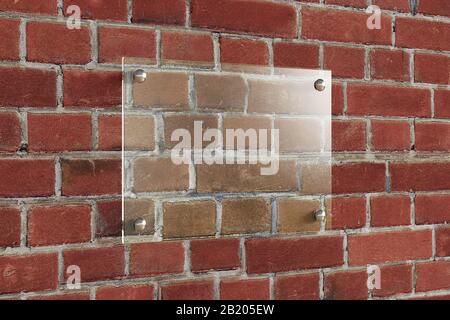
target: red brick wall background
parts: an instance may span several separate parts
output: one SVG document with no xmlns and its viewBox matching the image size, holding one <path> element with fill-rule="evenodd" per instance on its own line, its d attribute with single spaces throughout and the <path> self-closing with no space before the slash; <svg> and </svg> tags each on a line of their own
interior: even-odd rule
<svg viewBox="0 0 450 320">
<path fill-rule="evenodd" d="M 171 299 L 196 297 L 202 299 L 354 299 L 450 297 L 450 177 L 450 3 L 446 0 L 418 0 L 417 15 L 412 16 L 408 0 L 317 0 L 313 1 L 219 0 L 0 0 L 0 298 L 15 299 Z M 121 59 L 125 56 L 152 59 L 157 67 L 166 68 L 176 61 L 205 70 L 218 70 L 229 62 L 270 67 L 323 68 L 333 71 L 333 223 L 328 230 L 312 234 L 300 232 L 269 237 L 251 235 L 123 245 L 113 241 L 119 234 L 120 220 L 121 167 L 120 152 Z M 73 3 L 81 7 L 83 19 L 81 30 L 68 30 L 63 22 L 65 8 Z M 65 288 L 66 267 L 74 263 L 82 268 L 82 290 L 72 291 Z M 365 8 L 370 4 L 378 5 L 383 9 L 382 30 L 367 30 Z M 367 290 L 367 264 L 379 264 L 382 274 L 382 290 Z M 266 208 L 264 203 L 253 203 L 259 213 Z"/>
</svg>

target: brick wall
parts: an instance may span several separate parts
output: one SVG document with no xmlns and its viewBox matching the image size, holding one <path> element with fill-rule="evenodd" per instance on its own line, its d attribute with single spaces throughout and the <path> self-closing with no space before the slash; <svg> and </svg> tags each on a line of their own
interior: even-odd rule
<svg viewBox="0 0 450 320">
<path fill-rule="evenodd" d="M 407 0 L 312 0 L 308 1 L 218 0 L 40 0 L 0 0 L 0 298 L 15 299 L 177 299 L 181 298 L 226 299 L 354 299 L 450 297 L 450 229 L 445 225 L 450 218 L 450 8 L 448 0 L 420 0 L 414 17 Z M 121 244 L 121 169 L 120 148 L 122 88 L 121 57 L 134 57 L 157 69 L 197 70 L 204 74 L 235 70 L 236 64 L 272 69 L 276 67 L 331 69 L 333 73 L 333 195 L 274 197 L 257 193 L 251 198 L 239 192 L 260 191 L 258 180 L 246 190 L 235 189 L 245 185 L 228 178 L 241 172 L 229 166 L 230 173 L 211 175 L 239 196 L 221 199 L 216 197 L 178 203 L 151 201 L 138 203 L 149 211 L 149 225 L 161 226 L 159 211 L 169 223 L 182 216 L 196 228 L 164 227 L 164 233 L 177 240 Z M 319 204 L 327 209 L 332 201 L 331 223 L 318 230 L 304 230 L 294 217 L 297 210 L 309 212 Z M 80 30 L 67 30 L 64 21 L 65 9 L 73 3 L 81 7 L 83 20 Z M 365 8 L 371 3 L 382 7 L 381 30 L 367 30 Z M 81 290 L 66 290 L 66 266 L 81 266 L 83 283 Z M 164 191 L 182 191 L 190 181 L 184 173 L 185 180 L 165 177 L 151 186 Z M 367 264 L 379 265 L 383 284 L 381 290 L 367 290 Z M 215 192 L 214 186 L 208 183 L 212 170 L 197 170 L 197 192 Z M 156 174 L 171 165 L 160 161 L 150 164 Z M 179 127 L 178 118 L 164 118 L 164 124 Z M 275 185 L 290 183 L 291 173 L 286 173 Z M 159 122 L 150 116 L 146 125 L 153 129 Z M 155 149 L 161 136 L 145 147 Z M 220 212 L 220 233 L 215 219 Z M 182 174 L 185 167 L 170 168 Z M 162 230 L 145 230 L 150 235 Z"/>
</svg>

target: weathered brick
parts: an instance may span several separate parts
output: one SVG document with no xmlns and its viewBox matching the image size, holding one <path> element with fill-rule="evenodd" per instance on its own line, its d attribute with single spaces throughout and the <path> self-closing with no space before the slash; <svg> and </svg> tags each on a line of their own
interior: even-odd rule
<svg viewBox="0 0 450 320">
<path fill-rule="evenodd" d="M 271 231 L 271 207 L 270 202 L 264 199 L 257 199 L 249 198 L 245 199 L 238 198 L 240 199 L 224 199 L 222 202 L 222 219 L 221 234 L 246 234 Z"/>
<path fill-rule="evenodd" d="M 344 104 L 344 100 L 343 85 L 340 83 L 333 83 L 332 86 L 332 114 L 335 115 L 341 115 L 343 112 Z"/>
<path fill-rule="evenodd" d="M 0 151 L 15 151 L 19 148 L 21 141 L 21 126 L 19 117 L 18 113 L 14 113 L 0 113 Z"/>
<path fill-rule="evenodd" d="M 2 19 L 0 22 L 0 60 L 19 60 L 19 27 L 20 21 L 18 20 L 6 19 Z"/>
<path fill-rule="evenodd" d="M 154 300 L 154 287 L 151 285 L 143 285 L 137 285 L 115 286 L 107 286 L 101 287 L 96 290 L 96 300 Z"/>
<path fill-rule="evenodd" d="M 275 283 L 275 296 L 277 300 L 319 300 L 320 296 L 319 289 L 319 273 L 313 273 L 311 274 L 292 275 L 286 276 L 277 276 Z"/>
<path fill-rule="evenodd" d="M 415 142 L 416 150 L 421 151 L 450 151 L 450 124 L 446 122 L 415 122 Z"/>
<path fill-rule="evenodd" d="M 19 208 L 15 206 L 0 206 L 0 247 L 14 247 L 20 245 L 21 231 L 21 220 Z"/>
<path fill-rule="evenodd" d="M 327 224 L 328 228 L 333 229 L 345 229 L 360 228 L 365 226 L 366 220 L 366 202 L 365 198 L 333 198 L 328 200 L 326 204 L 328 216 L 327 220 Z"/>
<path fill-rule="evenodd" d="M 418 4 L 418 12 L 430 15 L 437 15 L 450 17 L 450 7 L 448 1 L 444 0 L 436 0 L 432 1 L 420 1 Z"/>
<path fill-rule="evenodd" d="M 305 232 L 320 231 L 320 221 L 316 221 L 314 217 L 314 212 L 320 209 L 320 202 L 316 200 L 283 199 L 279 199 L 278 202 L 278 232 L 282 233 Z"/>
<path fill-rule="evenodd" d="M 35 206 L 29 209 L 28 218 L 28 246 L 42 246 L 63 244 L 70 243 L 78 243 L 89 242 L 91 239 L 91 207 L 88 205 L 55 205 L 53 206 Z"/>
<path fill-rule="evenodd" d="M 225 279 L 220 282 L 220 296 L 221 300 L 270 300 L 270 284 L 269 279 L 250 279 L 246 280 L 234 279 Z"/>
<path fill-rule="evenodd" d="M 81 283 L 104 280 L 121 279 L 124 275 L 125 269 L 124 250 L 123 246 L 113 246 L 113 247 L 66 250 L 63 252 L 64 262 L 64 270 L 67 270 L 68 266 L 75 265 L 79 266 L 81 273 Z M 66 280 L 68 275 L 66 274 Z"/>
<path fill-rule="evenodd" d="M 126 62 L 130 61 L 151 64 L 156 63 L 156 35 L 154 31 L 145 29 L 102 26 L 98 29 L 99 45 L 99 62 L 114 63 L 122 63 L 122 58 L 126 58 Z"/>
<path fill-rule="evenodd" d="M 62 194 L 65 195 L 79 195 L 77 196 L 91 195 L 120 194 L 122 190 L 121 159 L 74 159 L 73 160 L 65 159 L 61 161 L 62 175 Z"/>
<path fill-rule="evenodd" d="M 405 121 L 397 121 L 391 120 L 387 121 L 381 120 L 373 120 L 371 123 L 372 134 L 371 135 L 371 144 L 374 150 L 381 151 L 403 151 L 410 150 L 411 146 L 411 136 L 409 123 Z"/>
<path fill-rule="evenodd" d="M 71 151 L 86 151 L 92 149 L 92 134 L 91 115 L 86 113 L 82 114 L 46 114 L 28 113 L 28 140 L 30 152 Z"/>
<path fill-rule="evenodd" d="M 99 237 L 120 236 L 122 228 L 122 202 L 119 200 L 109 200 L 97 202 L 97 209 L 96 236 Z"/>
<path fill-rule="evenodd" d="M 448 227 L 440 227 L 436 229 L 436 255 L 442 257 L 446 257 L 450 256 L 450 228 Z"/>
<path fill-rule="evenodd" d="M 375 29 L 371 30 L 367 28 L 366 21 L 370 15 L 365 13 L 325 9 L 302 8 L 302 37 L 308 39 L 315 39 L 328 41 L 351 42 L 374 44 L 391 44 L 391 18 L 386 15 L 381 15 L 381 29 Z"/>
<path fill-rule="evenodd" d="M 365 50 L 361 48 L 346 47 L 330 46 L 325 46 L 324 51 L 324 68 L 332 71 L 333 77 L 342 78 L 356 78 L 360 79 L 364 78 L 365 70 Z M 348 63 L 349 59 L 353 63 Z"/>
<path fill-rule="evenodd" d="M 324 299 L 329 300 L 364 300 L 368 299 L 368 291 L 367 282 L 368 276 L 366 270 L 359 271 L 339 271 L 325 275 L 324 283 Z"/>
<path fill-rule="evenodd" d="M 274 64 L 276 67 L 299 68 L 318 68 L 319 64 L 319 46 L 315 45 L 294 43 L 284 42 L 276 42 L 273 47 L 274 53 Z"/>
<path fill-rule="evenodd" d="M 211 236 L 215 234 L 216 212 L 215 202 L 211 201 L 191 201 L 189 202 L 180 202 L 164 203 L 163 208 L 163 234 L 165 238 L 180 238 L 204 236 Z"/>
<path fill-rule="evenodd" d="M 191 241 L 191 268 L 193 272 L 204 272 L 210 270 L 227 270 L 238 269 L 240 266 L 240 256 L 239 252 L 240 244 L 240 239 L 233 239 L 226 238 L 222 239 L 202 240 L 195 240 Z"/>
<path fill-rule="evenodd" d="M 440 55 L 424 53 L 416 53 L 414 57 L 414 64 L 415 80 L 416 82 L 431 83 L 449 85 L 450 83 L 450 58 L 445 55 Z"/>
<path fill-rule="evenodd" d="M 292 5 L 281 3 L 275 3 L 267 1 L 231 0 L 193 0 L 191 3 L 191 13 L 192 25 L 195 27 L 203 27 L 218 30 L 247 33 L 277 37 L 294 38 L 297 32 L 296 28 L 297 24 L 296 11 Z M 220 7 L 220 11 L 216 9 Z"/>
<path fill-rule="evenodd" d="M 362 265 L 389 262 L 422 259 L 429 259 L 432 255 L 432 237 L 431 230 L 423 230 L 421 231 L 408 231 L 388 232 L 384 233 L 380 232 L 367 234 L 352 235 L 348 237 L 349 264 L 354 265 Z"/>
<path fill-rule="evenodd" d="M 121 72 L 111 71 L 86 71 L 75 69 L 64 69 L 64 105 L 67 107 L 88 107 L 105 108 L 119 106 L 122 104 L 122 76 Z M 101 83 L 101 86 L 97 85 Z"/>
<path fill-rule="evenodd" d="M 177 32 L 162 32 L 162 63 L 167 64 L 199 66 L 210 67 L 214 67 L 214 53 L 212 37 L 208 34 L 199 33 Z"/>
<path fill-rule="evenodd" d="M 258 191 L 262 192 L 279 191 L 277 192 L 297 190 L 296 171 L 295 161 L 279 161 L 279 169 L 277 173 L 272 175 L 261 175 L 261 168 L 268 168 L 268 166 L 264 166 L 257 164 L 241 164 L 223 165 L 217 164 L 209 165 L 205 164 L 197 166 L 197 192 L 253 192 Z"/>
<path fill-rule="evenodd" d="M 269 53 L 267 43 L 263 41 L 244 39 L 226 38 L 220 37 L 220 56 L 222 68 L 223 70 L 238 71 L 254 71 L 259 73 L 258 71 L 262 72 L 267 69 L 263 68 L 269 64 Z"/>
<path fill-rule="evenodd" d="M 126 21 L 128 14 L 127 4 L 127 0 L 97 0 L 93 1 L 89 0 L 64 0 L 64 10 L 65 14 L 71 14 L 71 12 L 67 13 L 68 6 L 75 5 L 80 6 L 82 18 L 89 19 L 109 20 L 118 21 Z"/>
<path fill-rule="evenodd" d="M 333 193 L 347 193 L 370 192 L 381 192 L 385 190 L 386 181 L 385 174 L 385 164 L 379 163 L 345 163 L 347 164 L 335 165 L 332 168 L 332 187 Z"/>
<path fill-rule="evenodd" d="M 417 224 L 438 224 L 450 222 L 450 213 L 448 209 L 450 205 L 450 195 L 417 195 L 415 199 L 415 219 Z"/>
<path fill-rule="evenodd" d="M 0 175 L 3 179 L 0 179 L 0 196 L 5 197 L 29 197 L 50 196 L 54 194 L 55 190 L 55 165 L 53 160 L 21 160 L 23 159 L 9 160 L 5 159 L 0 161 Z"/>
<path fill-rule="evenodd" d="M 410 56 L 407 52 L 400 50 L 394 50 L 376 49 L 371 51 L 370 56 L 370 72 L 372 79 L 379 79 L 399 81 L 409 81 L 409 70 Z"/>
<path fill-rule="evenodd" d="M 131 246 L 130 259 L 130 275 L 134 277 L 153 276 L 157 275 L 182 273 L 184 269 L 184 249 L 181 242 L 163 242 L 161 243 L 150 243 L 134 244 Z"/>
<path fill-rule="evenodd" d="M 289 239 L 253 239 L 247 240 L 245 244 L 246 248 L 247 268 L 247 273 L 268 273 L 320 267 L 328 267 L 341 265 L 343 262 L 343 254 L 342 237 L 311 237 L 313 238 Z"/>
<path fill-rule="evenodd" d="M 19 256 L 7 256 L 5 255 L 0 257 L 0 294 L 20 292 L 40 291 L 52 289 L 55 290 L 58 285 L 58 258 L 57 253 L 50 253 L 46 254 L 35 254 Z"/>
<path fill-rule="evenodd" d="M 156 24 L 183 25 L 185 24 L 186 10 L 185 0 L 168 0 L 164 1 L 154 0 L 135 0 L 133 3 L 133 16 L 132 21 L 134 22 Z"/>
<path fill-rule="evenodd" d="M 373 0 L 372 2 L 373 4 L 378 6 L 382 9 L 397 11 L 404 12 L 410 12 L 410 5 L 409 0 Z"/>
<path fill-rule="evenodd" d="M 375 227 L 382 227 L 404 225 L 409 225 L 411 222 L 411 209 L 410 198 L 407 196 L 381 196 L 377 197 L 371 197 L 371 225 Z"/>
<path fill-rule="evenodd" d="M 397 294 L 408 293 L 412 292 L 412 280 L 413 274 L 411 265 L 394 265 L 390 266 L 385 266 L 380 268 L 381 276 L 381 283 L 380 289 L 373 288 L 373 296 L 378 297 L 385 297 Z"/>
<path fill-rule="evenodd" d="M 300 188 L 301 194 L 311 195 L 326 194 L 330 194 L 332 190 L 332 168 L 330 164 L 326 162 L 321 163 L 321 162 L 316 163 L 301 163 L 300 173 L 301 177 Z"/>
<path fill-rule="evenodd" d="M 337 121 L 332 121 L 332 151 L 366 151 L 366 125 L 365 121 L 353 120 L 349 121 L 345 120 L 341 120 Z"/>
<path fill-rule="evenodd" d="M 391 191 L 426 191 L 445 190 L 450 189 L 450 163 L 445 162 L 427 163 L 420 162 L 422 163 L 393 163 L 390 165 L 391 183 Z"/>
<path fill-rule="evenodd" d="M 328 4 L 332 4 L 337 5 L 354 7 L 359 8 L 366 8 L 367 4 L 365 0 L 325 0 L 325 3 Z"/>
<path fill-rule="evenodd" d="M 37 22 L 29 22 L 26 29 L 27 41 L 27 60 L 40 62 L 44 62 L 58 64 L 87 64 L 91 59 L 91 50 L 89 28 L 81 25 L 80 29 L 68 29 L 66 24 L 47 23 Z"/>
<path fill-rule="evenodd" d="M 212 300 L 214 297 L 214 285 L 212 280 L 196 280 L 192 281 L 187 281 L 177 282 L 161 286 L 161 299 L 164 300 Z"/>
<path fill-rule="evenodd" d="M 437 117 L 448 118 L 450 118 L 450 90 L 436 90 L 434 91 L 435 101 L 435 113 Z"/>
<path fill-rule="evenodd" d="M 0 70 L 0 94 L 0 106 L 5 107 L 9 106 L 16 107 L 43 107 L 52 108 L 56 107 L 56 72 L 52 70 L 10 67 L 1 67 Z"/>
<path fill-rule="evenodd" d="M 170 158 L 139 158 L 135 161 L 134 168 L 134 178 L 135 176 L 134 188 L 136 192 L 151 192 L 174 191 L 187 191 L 189 187 L 189 170 L 188 165 L 183 164 L 179 165 L 174 164 Z M 170 171 L 170 175 L 166 174 Z"/>
<path fill-rule="evenodd" d="M 450 51 L 450 24 L 448 23 L 422 19 L 399 17 L 396 21 L 396 46 L 401 47 L 427 49 L 439 51 Z"/>
<path fill-rule="evenodd" d="M 348 114 L 355 115 L 369 115 L 392 116 L 406 116 L 427 117 L 431 115 L 431 106 L 430 91 L 426 89 L 411 88 L 405 87 L 396 87 L 383 85 L 350 84 L 347 89 L 348 99 Z"/>
<path fill-rule="evenodd" d="M 450 262 L 448 261 L 433 261 L 435 262 L 419 263 L 416 266 L 416 291 L 419 292 L 430 291 L 434 290 L 447 289 L 450 285 Z"/>
<path fill-rule="evenodd" d="M 23 0 L 19 1 L 13 0 L 5 0 L 0 3 L 0 11 L 8 11 L 26 13 L 34 14 L 53 15 L 57 15 L 57 0 L 43 0 L 39 1 L 31 0 Z"/>
</svg>

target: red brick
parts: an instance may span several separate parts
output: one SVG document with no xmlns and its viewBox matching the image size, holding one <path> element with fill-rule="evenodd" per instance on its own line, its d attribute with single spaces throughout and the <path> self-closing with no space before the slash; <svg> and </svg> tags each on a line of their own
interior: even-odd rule
<svg viewBox="0 0 450 320">
<path fill-rule="evenodd" d="M 336 120 L 332 122 L 332 151 L 366 151 L 366 125 L 365 121 L 356 120 L 348 121 L 338 121 Z"/>
<path fill-rule="evenodd" d="M 439 51 L 450 51 L 450 24 L 448 23 L 420 19 L 400 17 L 396 19 L 396 46 L 401 47 L 427 49 Z"/>
<path fill-rule="evenodd" d="M 448 227 L 441 227 L 436 229 L 436 255 L 441 257 L 445 257 L 450 256 L 450 228 Z"/>
<path fill-rule="evenodd" d="M 435 113 L 436 117 L 446 118 L 450 118 L 450 90 L 435 90 L 434 95 L 435 93 Z"/>
<path fill-rule="evenodd" d="M 82 292 L 78 293 L 67 293 L 50 295 L 40 296 L 34 296 L 27 299 L 28 300 L 43 300 L 58 301 L 62 301 L 83 300 L 90 300 L 90 296 L 89 292 Z"/>
<path fill-rule="evenodd" d="M 417 224 L 434 224 L 445 223 L 450 222 L 450 211 L 447 209 L 450 208 L 450 195 L 417 195 L 415 199 L 415 218 Z"/>
<path fill-rule="evenodd" d="M 443 55 L 439 55 L 424 53 L 416 53 L 414 62 L 415 80 L 417 82 L 429 83 L 444 84 L 450 84 L 450 57 Z"/>
<path fill-rule="evenodd" d="M 14 206 L 2 206 L 0 209 L 0 247 L 14 247 L 20 245 L 21 229 L 21 220 L 19 208 Z"/>
<path fill-rule="evenodd" d="M 0 113 L 0 151 L 15 151 L 19 148 L 21 141 L 21 127 L 19 117 L 17 113 Z"/>
<path fill-rule="evenodd" d="M 29 210 L 28 217 L 28 246 L 39 246 L 54 245 L 70 243 L 78 243 L 89 242 L 91 239 L 91 207 L 88 205 L 59 205 L 57 206 L 33 207 Z"/>
<path fill-rule="evenodd" d="M 411 207 L 410 198 L 407 196 L 382 196 L 378 197 L 371 197 L 371 226 L 376 227 L 385 227 L 392 226 L 409 225 L 411 222 Z"/>
<path fill-rule="evenodd" d="M 406 116 L 427 117 L 431 115 L 430 96 L 430 91 L 426 89 L 388 86 L 383 85 L 350 84 L 347 89 L 348 101 L 348 114 L 355 115 L 369 115 L 392 116 Z"/>
<path fill-rule="evenodd" d="M 424 230 L 422 231 L 403 231 L 383 233 L 380 232 L 367 234 L 351 235 L 348 238 L 349 262 L 352 265 L 362 265 L 389 262 L 410 260 L 423 259 L 429 259 L 432 255 L 432 237 L 431 230 Z"/>
<path fill-rule="evenodd" d="M 373 120 L 371 124 L 372 133 L 371 140 L 372 148 L 377 151 L 403 151 L 410 150 L 411 146 L 411 136 L 409 123 L 405 121 L 393 121 Z"/>
<path fill-rule="evenodd" d="M 38 254 L 18 256 L 0 256 L 0 294 L 20 292 L 40 291 L 52 289 L 56 289 L 58 285 L 58 258 L 57 253 L 53 253 L 49 254 Z"/>
<path fill-rule="evenodd" d="M 446 0 L 434 0 L 432 1 L 419 1 L 418 6 L 418 12 L 430 15 L 437 15 L 450 17 L 450 3 Z"/>
<path fill-rule="evenodd" d="M 420 263 L 416 265 L 416 291 L 419 292 L 430 291 L 434 290 L 447 289 L 450 287 L 450 261 L 436 261 L 434 262 L 424 263 Z"/>
<path fill-rule="evenodd" d="M 92 135 L 91 118 L 90 114 L 36 114 L 30 113 L 28 116 L 28 132 L 29 152 L 59 151 L 84 151 L 92 149 Z"/>
<path fill-rule="evenodd" d="M 404 12 L 410 12 L 410 9 L 409 0 L 372 0 L 373 4 L 378 6 L 382 9 L 397 11 Z"/>
<path fill-rule="evenodd" d="M 191 243 L 191 259 L 192 269 L 194 272 L 198 272 L 210 270 L 225 270 L 236 269 L 240 267 L 239 249 L 240 243 L 239 239 L 215 239 L 211 240 L 193 240 Z"/>
<path fill-rule="evenodd" d="M 182 242 L 164 242 L 160 243 L 133 244 L 131 247 L 130 260 L 130 275 L 135 277 L 150 276 L 165 274 L 171 274 L 182 273 L 184 269 L 184 248 Z"/>
<path fill-rule="evenodd" d="M 283 42 L 276 42 L 273 47 L 274 53 L 274 65 L 277 67 L 300 68 L 311 68 L 311 69 L 319 67 L 319 46 L 315 45 Z"/>
<path fill-rule="evenodd" d="M 64 103 L 66 107 L 91 107 L 102 108 L 118 106 L 122 105 L 122 76 L 121 72 L 109 71 L 86 71 L 75 69 L 66 69 L 64 72 Z"/>
<path fill-rule="evenodd" d="M 0 94 L 0 106 L 4 107 L 8 106 L 17 107 L 56 107 L 56 73 L 52 70 L 37 69 L 10 67 L 1 67 L 0 70 Z"/>
<path fill-rule="evenodd" d="M 324 68 L 332 71 L 333 77 L 342 78 L 357 78 L 361 79 L 364 78 L 365 70 L 365 50 L 361 48 L 344 47 L 330 46 L 325 46 L 324 51 Z"/>
<path fill-rule="evenodd" d="M 122 115 L 100 115 L 98 119 L 98 148 L 101 150 L 109 150 L 122 151 Z"/>
<path fill-rule="evenodd" d="M 296 10 L 292 5 L 267 1 L 235 0 L 193 0 L 191 3 L 191 13 L 192 25 L 195 27 L 204 27 L 217 30 L 235 32 L 239 32 L 277 37 L 290 38 L 295 38 L 297 31 L 297 25 Z"/>
<path fill-rule="evenodd" d="M 242 39 L 220 38 L 221 58 L 221 64 L 232 64 L 255 65 L 268 65 L 269 61 L 269 55 L 267 45 L 266 43 L 262 41 Z"/>
<path fill-rule="evenodd" d="M 71 12 L 67 13 L 67 8 L 71 5 L 76 5 L 80 7 L 81 11 L 81 16 L 86 19 L 123 21 L 127 21 L 128 11 L 127 4 L 127 0 L 94 0 L 96 1 L 88 0 L 64 0 L 64 10 L 65 14 L 72 14 Z"/>
<path fill-rule="evenodd" d="M 68 29 L 66 24 L 45 23 L 35 22 L 29 22 L 27 25 L 27 60 L 32 61 L 60 64 L 83 64 L 88 63 L 91 59 L 91 55 L 90 36 L 88 27 L 82 25 L 80 29 Z"/>
<path fill-rule="evenodd" d="M 184 25 L 185 23 L 186 9 L 185 0 L 167 0 L 163 1 L 157 0 L 135 0 L 133 3 L 133 22 L 148 23 L 155 24 Z"/>
<path fill-rule="evenodd" d="M 57 15 L 57 0 L 42 0 L 38 1 L 32 0 L 23 0 L 19 1 L 15 0 L 3 0 L 0 4 L 0 11 L 8 11 L 26 13 L 40 14 L 51 15 Z"/>
<path fill-rule="evenodd" d="M 392 191 L 425 191 L 446 190 L 450 189 L 450 163 L 440 162 L 434 163 L 393 163 L 390 168 L 391 178 L 391 187 Z"/>
<path fill-rule="evenodd" d="M 341 115 L 343 112 L 344 104 L 344 100 L 343 85 L 340 83 L 333 83 L 332 88 L 332 114 L 335 115 Z"/>
<path fill-rule="evenodd" d="M 97 289 L 96 294 L 96 300 L 154 300 L 154 287 L 150 285 L 128 285 L 117 287 L 113 286 L 101 287 Z"/>
<path fill-rule="evenodd" d="M 394 50 L 376 49 L 371 51 L 370 56 L 370 70 L 372 79 L 379 79 L 399 81 L 409 81 L 409 70 L 410 56 L 407 52 L 400 50 Z"/>
<path fill-rule="evenodd" d="M 381 192 L 385 190 L 385 165 L 378 163 L 346 163 L 348 164 L 335 165 L 332 169 L 332 187 L 333 193 L 347 193 L 370 192 Z"/>
<path fill-rule="evenodd" d="M 270 284 L 269 279 L 255 279 L 241 280 L 238 279 L 234 280 L 222 280 L 220 284 L 220 296 L 221 300 L 270 300 Z"/>
<path fill-rule="evenodd" d="M 345 6 L 349 6 L 357 8 L 365 8 L 367 7 L 367 3 L 366 0 L 325 0 L 326 5 L 327 4 L 331 4 Z"/>
<path fill-rule="evenodd" d="M 415 141 L 416 149 L 419 151 L 450 151 L 450 124 L 445 122 L 440 123 L 438 122 L 416 122 L 415 127 L 415 133 L 416 137 Z"/>
<path fill-rule="evenodd" d="M 269 273 L 321 267 L 339 266 L 343 263 L 342 237 L 314 237 L 313 238 L 291 239 L 251 239 L 246 241 L 247 273 Z"/>
<path fill-rule="evenodd" d="M 320 296 L 319 289 L 319 276 L 318 272 L 313 274 L 305 274 L 289 276 L 277 276 L 275 283 L 275 296 L 277 300 L 319 300 Z"/>
<path fill-rule="evenodd" d="M 162 59 L 164 64 L 199 64 L 207 66 L 214 66 L 214 52 L 212 38 L 209 34 L 180 32 L 163 32 L 162 37 Z"/>
<path fill-rule="evenodd" d="M 19 60 L 19 28 L 20 20 L 10 20 L 5 19 L 0 21 L 0 60 Z"/>
<path fill-rule="evenodd" d="M 116 237 L 121 235 L 122 227 L 122 200 L 113 200 L 111 201 L 101 201 L 97 202 L 97 209 L 98 211 L 96 227 L 97 225 L 96 235 L 99 237 Z"/>
<path fill-rule="evenodd" d="M 315 39 L 328 41 L 351 42 L 373 44 L 391 44 L 391 18 L 386 15 L 382 15 L 381 20 L 381 29 L 369 30 L 366 25 L 366 21 L 370 15 L 365 13 L 327 9 L 302 8 L 302 37 L 308 39 Z"/>
<path fill-rule="evenodd" d="M 396 294 L 409 293 L 412 291 L 412 265 L 394 265 L 390 266 L 380 267 L 381 277 L 380 289 L 373 289 L 373 296 L 380 297 L 384 297 L 391 296 Z"/>
<path fill-rule="evenodd" d="M 365 198 L 332 198 L 327 204 L 328 211 L 331 211 L 331 216 L 327 219 L 329 219 L 330 227 L 332 229 L 345 229 L 360 228 L 365 226 L 366 220 L 366 202 Z"/>
<path fill-rule="evenodd" d="M 64 256 L 64 271 L 70 266 L 73 265 L 79 266 L 81 271 L 81 283 L 104 280 L 121 279 L 124 275 L 125 267 L 124 254 L 124 250 L 123 246 L 115 246 L 113 247 L 65 250 L 63 254 Z M 67 279 L 67 274 L 64 275 Z"/>
<path fill-rule="evenodd" d="M 98 31 L 99 43 L 99 62 L 121 63 L 123 57 L 141 61 L 147 63 L 154 63 L 156 60 L 156 36 L 154 30 L 150 30 L 135 28 L 113 27 L 101 26 Z"/>
<path fill-rule="evenodd" d="M 27 197 L 50 196 L 54 194 L 55 190 L 55 165 L 53 160 L 0 160 L 0 175 L 3 179 L 0 179 L 0 196 L 5 197 Z"/>
<path fill-rule="evenodd" d="M 72 160 L 63 160 L 61 163 L 63 179 L 62 184 L 62 191 L 63 195 L 93 195 L 116 194 L 120 194 L 122 190 L 121 161 L 120 159 L 74 159 Z"/>
<path fill-rule="evenodd" d="M 214 288 L 213 281 L 207 280 L 200 280 L 196 281 L 191 281 L 179 282 L 161 286 L 161 299 L 164 300 L 212 300 L 214 297 Z"/>
<path fill-rule="evenodd" d="M 368 299 L 368 287 L 367 285 L 368 275 L 366 270 L 362 270 L 360 271 L 340 271 L 329 274 L 326 274 L 324 281 L 324 299 L 329 300 L 364 300 Z"/>
</svg>

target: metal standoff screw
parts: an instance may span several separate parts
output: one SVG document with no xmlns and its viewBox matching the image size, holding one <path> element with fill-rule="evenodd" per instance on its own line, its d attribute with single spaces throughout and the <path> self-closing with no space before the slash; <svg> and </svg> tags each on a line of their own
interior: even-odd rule
<svg viewBox="0 0 450 320">
<path fill-rule="evenodd" d="M 323 79 L 319 79 L 315 81 L 314 86 L 316 90 L 320 92 L 324 91 L 326 87 L 325 86 L 325 81 Z"/>
<path fill-rule="evenodd" d="M 147 77 L 147 72 L 142 69 L 136 69 L 138 70 L 134 71 L 133 77 L 135 82 L 140 83 L 142 83 L 146 81 Z"/>
<path fill-rule="evenodd" d="M 134 224 L 134 228 L 136 232 L 140 233 L 144 231 L 146 227 L 147 222 L 146 221 L 146 220 L 142 218 L 139 218 L 135 220 Z"/>
<path fill-rule="evenodd" d="M 316 221 L 324 221 L 326 217 L 326 212 L 323 210 L 318 210 L 314 212 L 314 217 Z"/>
</svg>

